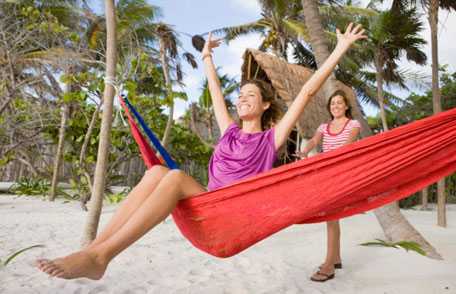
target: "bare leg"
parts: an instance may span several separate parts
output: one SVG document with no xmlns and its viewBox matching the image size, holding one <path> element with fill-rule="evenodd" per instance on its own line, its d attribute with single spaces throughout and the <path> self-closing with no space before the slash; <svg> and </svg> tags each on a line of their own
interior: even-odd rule
<svg viewBox="0 0 456 294">
<path fill-rule="evenodd" d="M 170 170 L 164 166 L 156 165 L 144 173 L 145 174 L 141 180 L 133 189 L 119 207 L 109 222 L 104 228 L 102 232 L 87 246 L 87 249 L 99 244 L 107 239 L 120 229 L 127 221 L 131 216 L 151 194 L 161 180 Z"/>
<path fill-rule="evenodd" d="M 69 279 L 84 277 L 92 279 L 100 279 L 103 275 L 109 262 L 117 255 L 150 230 L 171 213 L 179 200 L 188 197 L 204 192 L 205 188 L 198 183 L 191 177 L 180 171 L 176 170 L 171 170 L 162 179 L 154 191 L 132 215 L 123 226 L 109 238 L 103 242 L 92 247 L 52 261 L 44 260 L 38 261 L 38 268 L 52 276 Z"/>
<path fill-rule="evenodd" d="M 330 264 L 334 265 L 336 263 L 340 263 L 341 259 L 340 254 L 340 226 L 339 221 L 330 221 L 328 222 L 327 223 L 327 254 L 325 262 L 325 264 Z"/>
<path fill-rule="evenodd" d="M 311 277 L 315 280 L 325 280 L 328 275 L 334 274 L 335 269 L 333 264 L 341 262 L 340 251 L 340 226 L 339 221 L 328 221 L 327 224 L 327 253 L 325 261 L 320 267 L 320 271 L 316 273 Z M 322 274 L 318 273 L 324 273 Z"/>
</svg>

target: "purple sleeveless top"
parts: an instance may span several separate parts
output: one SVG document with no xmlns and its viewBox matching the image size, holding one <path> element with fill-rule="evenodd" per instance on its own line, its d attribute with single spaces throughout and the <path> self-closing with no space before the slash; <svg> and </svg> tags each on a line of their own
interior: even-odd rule
<svg viewBox="0 0 456 294">
<path fill-rule="evenodd" d="M 208 186 L 209 191 L 214 190 L 250 176 L 272 169 L 274 163 L 277 158 L 274 141 L 274 128 L 261 132 L 249 134 L 242 131 L 235 122 L 228 127 L 223 135 L 220 139 L 211 157 L 209 164 L 208 177 L 209 177 Z"/>
</svg>

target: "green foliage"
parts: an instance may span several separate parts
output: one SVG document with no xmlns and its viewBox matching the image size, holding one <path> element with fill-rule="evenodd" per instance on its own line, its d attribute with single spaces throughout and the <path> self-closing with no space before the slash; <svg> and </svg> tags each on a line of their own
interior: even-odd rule
<svg viewBox="0 0 456 294">
<path fill-rule="evenodd" d="M 18 195 L 31 196 L 40 196 L 45 197 L 50 191 L 50 183 L 47 179 L 37 178 L 23 178 L 18 181 L 14 183 L 10 190 L 14 194 Z M 58 187 L 56 192 L 57 196 L 62 196 L 68 199 L 73 199 L 72 195 L 66 193 L 62 188 Z"/>
<path fill-rule="evenodd" d="M 128 188 L 118 193 L 109 193 L 105 196 L 107 200 L 110 204 L 115 204 L 119 203 L 125 199 L 131 189 Z"/>
<path fill-rule="evenodd" d="M 426 253 L 421 247 L 418 243 L 412 241 L 408 241 L 390 242 L 379 239 L 374 239 L 377 241 L 373 241 L 360 244 L 362 246 L 369 246 L 384 247 L 388 247 L 397 249 L 402 248 L 408 252 L 409 251 L 413 251 L 421 255 L 426 256 Z"/>
<path fill-rule="evenodd" d="M 194 168 L 190 168 L 186 171 L 200 181 L 203 185 L 207 184 L 207 169 L 210 157 L 212 153 L 212 149 L 203 144 L 197 136 L 188 129 L 181 125 L 175 124 L 173 127 L 171 135 L 171 141 L 169 151 L 174 159 L 182 166 L 197 166 Z"/>
<path fill-rule="evenodd" d="M 5 166 L 10 162 L 15 159 L 14 154 L 13 156 L 13 152 L 9 152 L 5 154 L 0 158 L 0 167 Z"/>
<path fill-rule="evenodd" d="M 39 244 L 38 245 L 34 245 L 29 247 L 24 248 L 15 252 L 8 257 L 7 257 L 5 261 L 0 261 L 0 265 L 4 267 L 5 267 L 15 258 L 19 255 L 29 250 L 36 248 L 42 248 L 46 246 Z"/>
<path fill-rule="evenodd" d="M 11 191 L 13 193 L 19 195 L 38 195 L 43 196 L 47 194 L 49 192 L 50 188 L 50 183 L 48 180 L 44 179 L 22 178 L 12 186 Z"/>
<path fill-rule="evenodd" d="M 300 16 L 300 3 L 296 1 L 281 1 L 273 0 L 271 1 L 260 1 L 260 5 L 262 10 L 261 18 L 255 21 L 245 24 L 222 28 L 214 31 L 216 33 L 223 34 L 225 39 L 229 41 L 233 40 L 243 35 L 254 33 L 260 33 L 263 38 L 260 48 L 263 50 L 270 49 L 277 55 L 279 55 L 287 59 L 286 49 L 294 43 L 298 42 L 298 38 L 307 38 L 306 28 L 302 24 L 302 19 Z"/>
</svg>

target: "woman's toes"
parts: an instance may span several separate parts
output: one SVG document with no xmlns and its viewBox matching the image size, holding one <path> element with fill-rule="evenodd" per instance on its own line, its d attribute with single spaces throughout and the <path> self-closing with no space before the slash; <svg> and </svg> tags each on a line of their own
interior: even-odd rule
<svg viewBox="0 0 456 294">
<path fill-rule="evenodd" d="M 66 272 L 62 271 L 54 276 L 57 278 L 66 278 L 65 273 Z"/>
<path fill-rule="evenodd" d="M 63 274 L 64 271 L 58 268 L 54 269 L 54 270 L 50 272 L 50 275 L 55 277 L 60 274 Z"/>
<path fill-rule="evenodd" d="M 45 265 L 50 261 L 46 259 L 38 259 L 37 261 L 36 259 L 35 265 L 40 269 L 42 269 L 44 265 Z"/>
<path fill-rule="evenodd" d="M 43 266 L 42 271 L 48 274 L 53 271 L 53 270 L 57 268 L 52 262 L 51 262 L 47 263 L 47 264 Z"/>
</svg>

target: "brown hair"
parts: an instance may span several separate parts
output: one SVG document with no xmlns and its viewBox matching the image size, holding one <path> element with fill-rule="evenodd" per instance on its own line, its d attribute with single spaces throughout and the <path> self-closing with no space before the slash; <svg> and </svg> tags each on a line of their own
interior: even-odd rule
<svg viewBox="0 0 456 294">
<path fill-rule="evenodd" d="M 347 97 L 345 92 L 341 90 L 336 90 L 329 98 L 327 102 L 327 110 L 331 117 L 331 119 L 335 119 L 334 118 L 331 112 L 330 107 L 332 99 L 337 96 L 342 96 L 344 100 L 344 101 L 348 108 L 345 112 L 345 116 L 350 119 L 352 119 L 353 118 L 351 110 L 352 110 L 352 108 Z"/>
<path fill-rule="evenodd" d="M 271 85 L 264 81 L 256 79 L 249 79 L 242 82 L 241 87 L 247 84 L 252 84 L 256 86 L 260 91 L 261 97 L 263 102 L 269 102 L 270 104 L 269 108 L 264 111 L 261 118 L 262 129 L 264 130 L 272 128 L 280 119 L 282 117 L 283 113 L 279 103 L 274 96 L 274 91 Z"/>
</svg>

